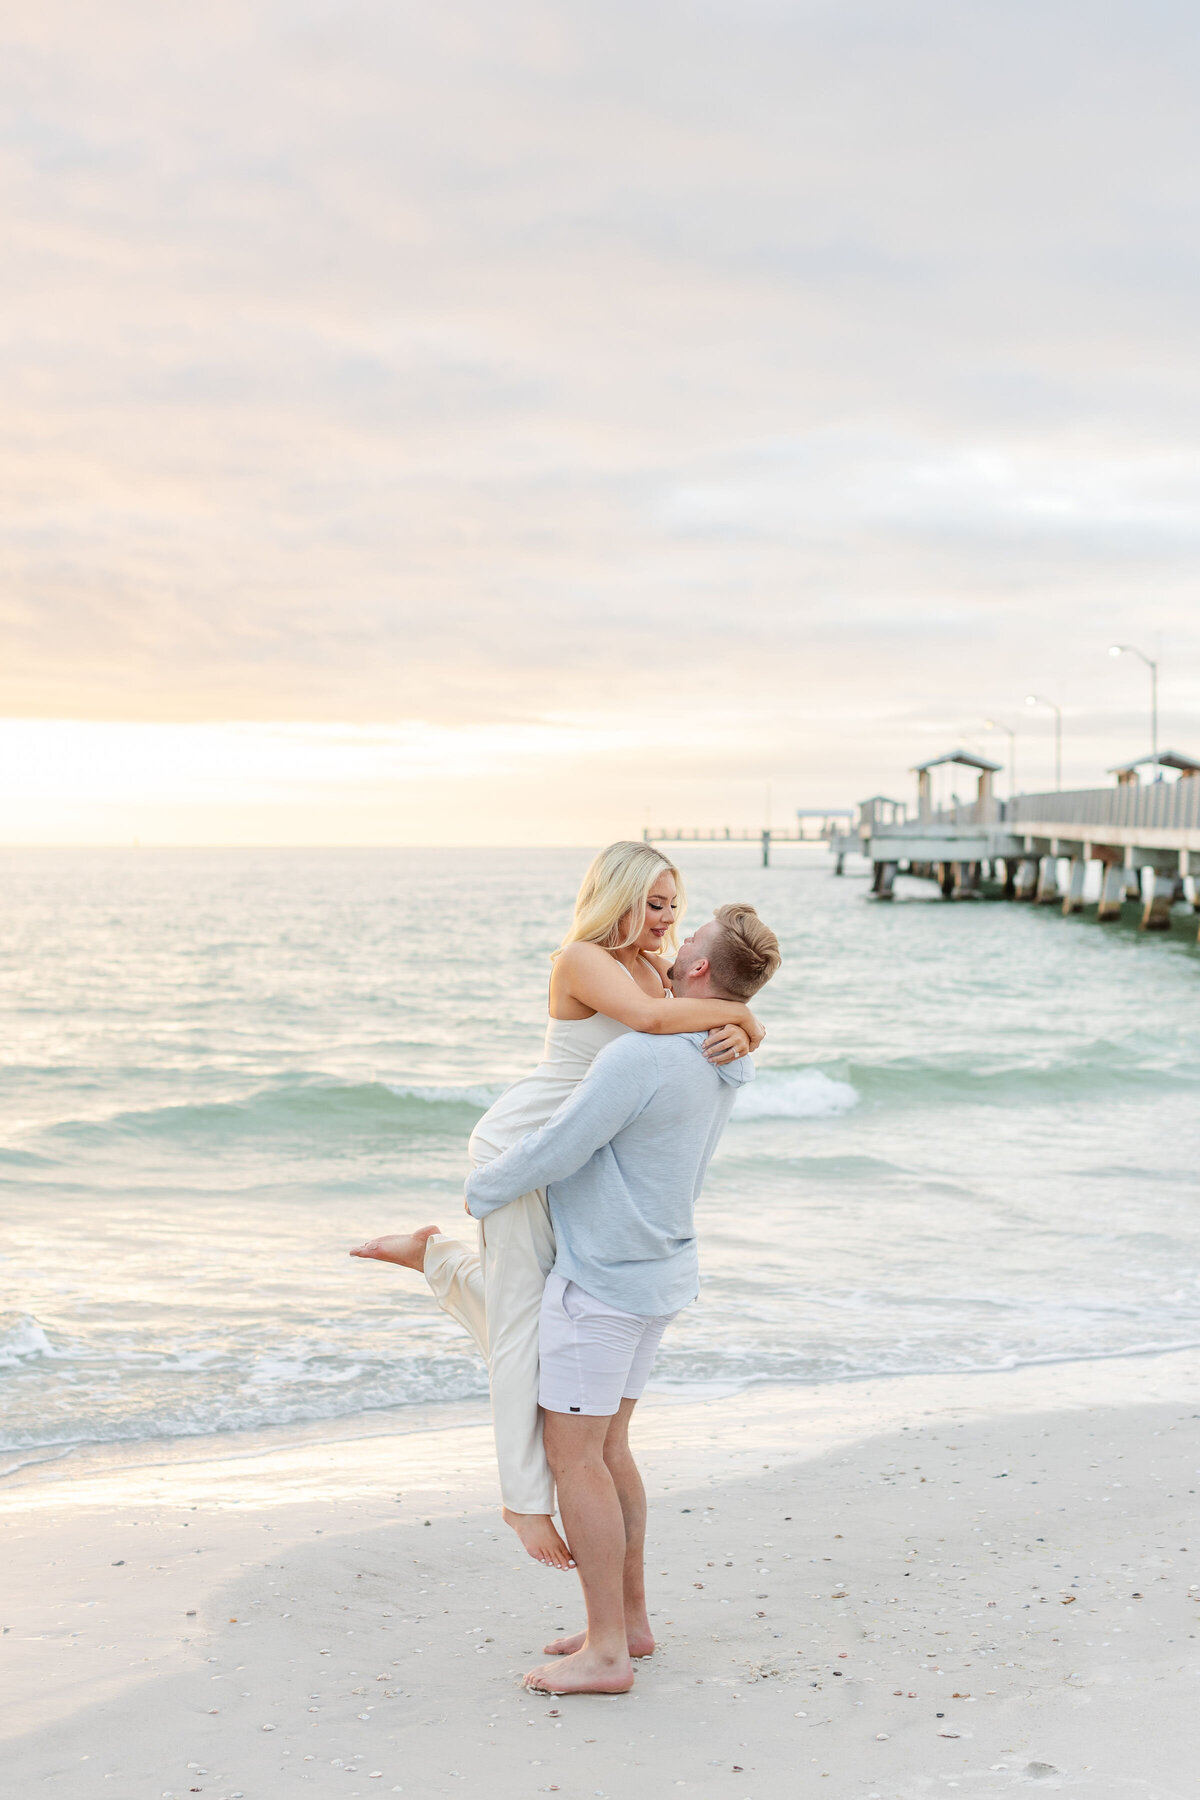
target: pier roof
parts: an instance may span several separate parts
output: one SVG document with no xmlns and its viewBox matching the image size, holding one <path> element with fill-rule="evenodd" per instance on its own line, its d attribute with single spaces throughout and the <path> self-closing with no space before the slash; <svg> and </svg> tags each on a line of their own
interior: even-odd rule
<svg viewBox="0 0 1200 1800">
<path fill-rule="evenodd" d="M 960 764 L 986 772 L 999 772 L 1003 765 L 991 761 L 974 753 L 962 749 L 958 749 L 934 758 L 914 767 L 912 772 L 920 774 L 939 766 L 947 764 Z"/>
<path fill-rule="evenodd" d="M 1166 750 L 1158 753 L 1146 755 L 1110 769 L 1109 773 L 1119 775 L 1129 775 L 1146 766 L 1155 766 L 1173 769 L 1183 772 L 1200 772 L 1200 760 L 1172 750 Z"/>
</svg>

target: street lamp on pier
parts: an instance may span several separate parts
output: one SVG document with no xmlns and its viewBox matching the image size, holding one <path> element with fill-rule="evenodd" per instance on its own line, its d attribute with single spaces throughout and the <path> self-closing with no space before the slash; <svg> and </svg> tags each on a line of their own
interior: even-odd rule
<svg viewBox="0 0 1200 1800">
<path fill-rule="evenodd" d="M 1110 647 L 1109 655 L 1117 658 L 1123 653 L 1130 653 L 1140 658 L 1150 671 L 1151 679 L 1152 747 L 1152 758 L 1155 769 L 1155 780 L 1163 780 L 1162 772 L 1157 763 L 1158 750 L 1157 661 L 1147 656 L 1137 647 L 1125 644 L 1117 644 Z"/>
<path fill-rule="evenodd" d="M 1026 695 L 1026 705 L 1043 704 L 1051 708 L 1055 715 L 1055 779 L 1056 791 L 1062 792 L 1062 760 L 1061 756 L 1062 740 L 1062 712 L 1059 706 L 1042 696 L 1031 693 Z"/>
</svg>

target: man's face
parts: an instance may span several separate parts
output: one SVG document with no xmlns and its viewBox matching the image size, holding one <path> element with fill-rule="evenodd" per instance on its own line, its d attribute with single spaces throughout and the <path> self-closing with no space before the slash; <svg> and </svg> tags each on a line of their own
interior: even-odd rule
<svg viewBox="0 0 1200 1800">
<path fill-rule="evenodd" d="M 670 974 L 673 992 L 678 996 L 693 984 L 699 972 L 698 965 L 707 961 L 713 938 L 721 928 L 715 919 L 707 922 L 685 938 L 677 952 Z"/>
</svg>

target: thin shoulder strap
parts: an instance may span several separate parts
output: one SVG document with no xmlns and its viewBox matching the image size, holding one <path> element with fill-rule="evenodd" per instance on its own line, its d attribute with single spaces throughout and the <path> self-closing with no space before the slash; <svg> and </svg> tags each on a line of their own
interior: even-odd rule
<svg viewBox="0 0 1200 1800">
<path fill-rule="evenodd" d="M 663 983 L 658 971 L 645 955 L 640 954 L 638 960 L 642 961 L 660 981 L 664 994 L 669 994 L 670 990 Z M 637 985 L 631 970 L 622 962 L 614 958 L 618 965 L 627 975 L 629 979 Z"/>
<path fill-rule="evenodd" d="M 647 966 L 660 982 L 662 986 L 664 994 L 669 994 L 670 991 L 662 980 L 662 976 L 658 970 L 643 953 L 639 958 Z"/>
</svg>

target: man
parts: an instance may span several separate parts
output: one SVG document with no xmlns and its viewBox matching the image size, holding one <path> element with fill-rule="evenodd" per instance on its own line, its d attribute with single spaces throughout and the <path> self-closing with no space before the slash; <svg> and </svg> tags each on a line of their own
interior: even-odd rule
<svg viewBox="0 0 1200 1800">
<path fill-rule="evenodd" d="M 754 1076 L 749 1058 L 716 1067 L 701 1054 L 703 1034 L 660 1037 L 630 1032 L 603 1049 L 576 1090 L 545 1125 L 472 1174 L 466 1183 L 467 1210 L 480 1219 L 536 1188 L 546 1188 L 558 1250 L 546 1287 L 540 1322 L 540 1392 L 546 1453 L 557 1484 L 561 1519 L 583 1585 L 587 1616 L 586 1632 L 546 1647 L 558 1660 L 529 1672 L 526 1686 L 551 1693 L 625 1692 L 633 1685 L 632 1658 L 653 1650 L 644 1589 L 645 1493 L 628 1441 L 629 1423 L 665 1328 L 699 1290 L 693 1208 L 740 1084 Z M 750 999 L 780 966 L 779 943 L 751 906 L 726 905 L 680 947 L 670 976 L 675 996 Z"/>
</svg>

